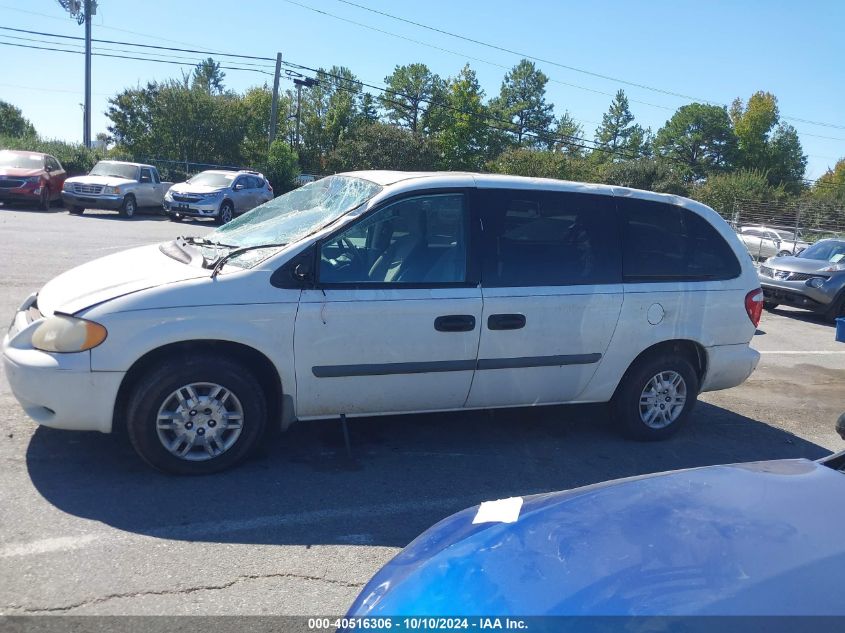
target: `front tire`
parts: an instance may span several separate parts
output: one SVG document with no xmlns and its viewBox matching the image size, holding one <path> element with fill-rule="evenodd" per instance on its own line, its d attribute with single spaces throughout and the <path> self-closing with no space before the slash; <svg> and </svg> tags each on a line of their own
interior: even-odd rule
<svg viewBox="0 0 845 633">
<path fill-rule="evenodd" d="M 128 218 L 133 218 L 137 209 L 137 204 L 134 195 L 129 194 L 124 197 L 123 205 L 121 206 L 120 213 L 123 217 Z"/>
<path fill-rule="evenodd" d="M 782 250 L 777 253 L 777 257 L 793 256 L 792 255 L 794 254 L 790 251 L 786 250 Z"/>
<path fill-rule="evenodd" d="M 684 356 L 673 354 L 661 354 L 637 360 L 626 373 L 614 398 L 613 404 L 620 429 L 625 436 L 639 441 L 652 441 L 665 439 L 676 433 L 687 420 L 698 396 L 699 384 L 698 377 L 692 365 Z"/>
<path fill-rule="evenodd" d="M 221 205 L 217 218 L 217 223 L 222 225 L 226 224 L 232 220 L 234 216 L 234 208 L 231 202 L 226 199 Z"/>
<path fill-rule="evenodd" d="M 50 207 L 51 198 L 50 189 L 46 186 L 42 186 L 38 205 L 39 209 L 44 211 L 48 211 Z"/>
<path fill-rule="evenodd" d="M 204 475 L 230 468 L 247 458 L 263 434 L 267 418 L 266 400 L 257 380 L 248 368 L 235 361 L 210 355 L 197 355 L 186 362 L 174 359 L 163 363 L 136 382 L 128 404 L 127 429 L 131 443 L 143 460 L 158 470 L 177 475 Z"/>
</svg>

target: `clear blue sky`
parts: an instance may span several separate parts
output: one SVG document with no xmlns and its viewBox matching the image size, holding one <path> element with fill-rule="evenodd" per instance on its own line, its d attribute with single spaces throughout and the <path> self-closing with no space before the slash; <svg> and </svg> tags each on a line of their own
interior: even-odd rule
<svg viewBox="0 0 845 633">
<path fill-rule="evenodd" d="M 816 178 L 845 154 L 845 34 L 845 3 L 837 1 L 746 0 L 742 2 L 665 0 L 648 1 L 428 0 L 424 2 L 355 0 L 370 7 L 564 65 L 718 103 L 728 103 L 737 96 L 747 99 L 755 90 L 767 90 L 778 96 L 781 112 L 798 129 L 805 153 L 809 155 L 807 178 Z M 268 56 L 281 51 L 286 60 L 312 67 L 346 65 L 363 81 L 380 85 L 395 65 L 421 61 L 443 77 L 454 75 L 467 61 L 474 67 L 488 96 L 497 94 L 503 75 L 520 57 L 398 22 L 333 0 L 295 0 L 302 4 L 430 45 L 415 43 L 322 15 L 283 0 L 178 0 L 101 0 L 93 30 L 95 38 Z M 0 80 L 0 98 L 19 106 L 43 136 L 81 141 L 81 102 L 83 98 L 83 56 L 1 46 L 4 73 Z M 617 88 L 625 88 L 637 121 L 655 131 L 687 100 L 540 62 L 538 66 L 551 78 L 547 93 L 558 114 L 568 109 L 590 138 Z M 127 86 L 180 75 L 178 65 L 94 57 L 92 135 L 106 130 L 106 99 Z M 82 36 L 85 31 L 65 14 L 56 0 L 0 1 L 0 26 Z M 225 86 L 238 91 L 273 78 L 259 73 L 227 70 Z M 37 36 L 0 31 L 0 41 L 42 45 L 8 38 Z M 824 123 L 828 126 L 802 122 L 794 118 Z"/>
</svg>

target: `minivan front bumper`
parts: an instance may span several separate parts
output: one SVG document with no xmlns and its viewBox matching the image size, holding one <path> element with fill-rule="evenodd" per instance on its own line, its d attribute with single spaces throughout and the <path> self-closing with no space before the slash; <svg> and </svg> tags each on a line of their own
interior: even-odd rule
<svg viewBox="0 0 845 633">
<path fill-rule="evenodd" d="M 34 349 L 29 342 L 35 323 L 26 317 L 31 303 L 29 299 L 18 311 L 2 343 L 3 368 L 12 392 L 27 415 L 39 424 L 60 429 L 111 432 L 115 401 L 125 372 L 91 372 L 90 352 L 55 354 Z"/>
</svg>

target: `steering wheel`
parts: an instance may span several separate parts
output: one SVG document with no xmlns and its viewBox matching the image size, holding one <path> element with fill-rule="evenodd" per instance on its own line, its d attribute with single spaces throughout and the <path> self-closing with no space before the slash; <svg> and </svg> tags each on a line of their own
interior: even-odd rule
<svg viewBox="0 0 845 633">
<path fill-rule="evenodd" d="M 362 255 L 357 247 L 346 237 L 341 237 L 337 242 L 343 247 L 339 252 L 337 257 L 333 258 L 329 258 L 324 255 L 320 256 L 322 260 L 328 263 L 335 269 L 351 268 L 354 270 L 361 266 L 365 263 Z"/>
</svg>

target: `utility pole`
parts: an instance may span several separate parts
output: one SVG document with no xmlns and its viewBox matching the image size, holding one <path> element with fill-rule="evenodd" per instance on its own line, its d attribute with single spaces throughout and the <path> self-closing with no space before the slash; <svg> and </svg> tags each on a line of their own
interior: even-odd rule
<svg viewBox="0 0 845 633">
<path fill-rule="evenodd" d="M 91 23 L 92 11 L 96 9 L 96 3 L 92 0 L 85 0 L 84 16 L 85 20 L 85 108 L 83 132 L 83 144 L 89 148 L 92 146 L 91 139 L 91 42 L 92 37 L 91 30 Z"/>
<path fill-rule="evenodd" d="M 282 60 L 282 53 L 278 51 L 276 59 L 273 90 L 270 119 L 269 142 L 268 144 L 271 145 L 275 139 L 276 134 L 278 110 L 279 88 L 281 66 Z"/>
<path fill-rule="evenodd" d="M 59 4 L 75 19 L 79 25 L 85 24 L 85 94 L 83 116 L 83 142 L 86 147 L 92 147 L 91 128 L 91 58 L 92 54 L 91 45 L 92 40 L 91 27 L 91 17 L 96 14 L 97 0 L 58 0 Z"/>
</svg>

